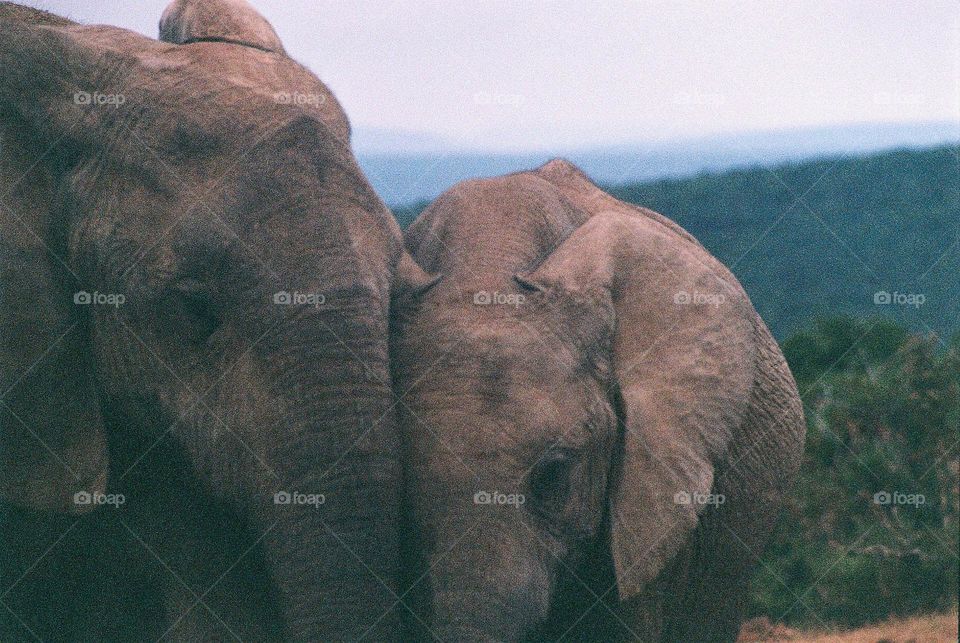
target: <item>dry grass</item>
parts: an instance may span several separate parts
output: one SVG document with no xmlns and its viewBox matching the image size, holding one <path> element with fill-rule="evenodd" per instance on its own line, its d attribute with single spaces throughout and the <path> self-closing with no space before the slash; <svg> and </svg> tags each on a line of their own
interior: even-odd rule
<svg viewBox="0 0 960 643">
<path fill-rule="evenodd" d="M 779 625 L 772 625 L 767 619 L 756 619 L 745 623 L 738 641 L 742 643 L 790 641 L 796 643 L 937 643 L 958 641 L 958 613 L 956 607 L 951 613 L 901 619 L 892 619 L 886 622 L 867 626 L 856 630 L 832 633 L 798 631 Z"/>
</svg>

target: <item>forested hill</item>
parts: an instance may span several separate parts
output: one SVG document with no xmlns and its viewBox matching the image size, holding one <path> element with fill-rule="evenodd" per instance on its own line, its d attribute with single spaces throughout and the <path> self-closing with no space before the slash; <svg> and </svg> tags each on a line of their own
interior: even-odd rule
<svg viewBox="0 0 960 643">
<path fill-rule="evenodd" d="M 606 188 L 620 199 L 649 207 L 675 220 L 692 233 L 737 275 L 765 320 L 781 340 L 816 316 L 843 313 L 859 316 L 889 315 L 917 331 L 951 335 L 960 325 L 960 147 L 953 146 L 919 151 L 895 151 L 871 156 L 834 159 Z M 424 206 L 420 205 L 396 212 L 402 226 L 406 226 Z"/>
</svg>

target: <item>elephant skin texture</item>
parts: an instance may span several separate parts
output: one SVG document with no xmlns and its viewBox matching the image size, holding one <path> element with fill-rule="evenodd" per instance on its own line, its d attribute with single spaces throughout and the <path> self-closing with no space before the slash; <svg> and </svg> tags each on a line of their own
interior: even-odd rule
<svg viewBox="0 0 960 643">
<path fill-rule="evenodd" d="M 733 641 L 739 629 L 750 572 L 765 543 L 800 462 L 805 427 L 797 388 L 778 347 L 735 278 L 688 233 L 660 214 L 616 201 L 568 162 L 556 160 L 534 171 L 461 183 L 439 197 L 406 232 L 406 246 L 424 273 L 422 286 L 395 297 L 392 321 L 392 364 L 400 406 L 407 479 L 403 535 L 405 600 L 413 606 L 410 638 L 471 641 L 596 640 Z"/>
<path fill-rule="evenodd" d="M 241 0 L 176 1 L 164 14 L 160 42 L 113 26 L 82 26 L 38 10 L 0 2 L 0 329 L 0 640 L 318 640 L 393 639 L 400 628 L 397 610 L 401 465 L 389 366 L 388 321 L 391 292 L 405 292 L 398 270 L 404 252 L 399 228 L 358 167 L 350 147 L 348 120 L 333 95 L 314 75 L 288 57 L 268 22 Z"/>
</svg>

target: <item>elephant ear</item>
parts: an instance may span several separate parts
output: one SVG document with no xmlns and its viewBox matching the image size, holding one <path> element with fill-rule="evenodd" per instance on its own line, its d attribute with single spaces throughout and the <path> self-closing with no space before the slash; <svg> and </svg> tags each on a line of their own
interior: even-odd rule
<svg viewBox="0 0 960 643">
<path fill-rule="evenodd" d="M 665 568 L 694 530 L 711 491 L 718 462 L 722 462 L 733 431 L 743 420 L 753 385 L 753 310 L 736 280 L 699 245 L 656 220 L 623 204 L 618 208 L 597 213 L 571 235 L 531 274 L 518 279 L 541 289 L 557 288 L 613 311 L 615 332 L 612 347 L 613 387 L 623 430 L 622 459 L 610 482 L 610 547 L 621 601 L 636 595 Z"/>
<path fill-rule="evenodd" d="M 185 44 L 202 41 L 228 42 L 257 48 L 276 53 L 285 53 L 281 40 L 269 22 L 244 0 L 174 0 L 163 13 L 159 25 L 159 37 L 161 41 L 176 44 Z"/>
<path fill-rule="evenodd" d="M 404 251 L 401 255 L 394 277 L 391 298 L 402 300 L 414 299 L 423 295 L 441 281 L 442 275 L 432 275 L 423 270 L 410 254 Z"/>
<path fill-rule="evenodd" d="M 78 285 L 66 250 L 71 221 L 61 202 L 57 168 L 89 155 L 106 110 L 75 100 L 78 92 L 113 90 L 97 76 L 100 64 L 122 72 L 120 45 L 128 33 L 117 29 L 118 37 L 104 38 L 103 28 L 84 28 L 42 12 L 0 3 L 0 125 L 0 329 L 0 499 L 31 508 L 78 513 L 93 508 L 83 495 L 105 491 L 108 463 L 104 426 L 93 378 L 85 318 L 84 295 Z M 110 42 L 111 55 L 102 47 L 84 46 L 91 41 Z"/>
</svg>

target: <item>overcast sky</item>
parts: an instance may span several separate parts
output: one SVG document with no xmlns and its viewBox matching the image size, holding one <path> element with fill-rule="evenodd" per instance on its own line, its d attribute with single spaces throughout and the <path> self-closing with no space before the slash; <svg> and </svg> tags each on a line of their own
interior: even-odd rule
<svg viewBox="0 0 960 643">
<path fill-rule="evenodd" d="M 960 4 L 957 0 L 863 1 L 842 0 L 691 2 L 548 0 L 507 1 L 251 0 L 277 29 L 289 53 L 317 73 L 336 93 L 356 127 L 416 131 L 465 145 L 496 149 L 534 149 L 648 141 L 761 130 L 883 121 L 960 121 Z M 119 25 L 156 37 L 156 24 L 167 0 L 32 0 L 25 2 L 83 22 Z"/>
</svg>

